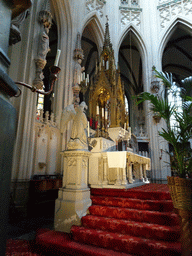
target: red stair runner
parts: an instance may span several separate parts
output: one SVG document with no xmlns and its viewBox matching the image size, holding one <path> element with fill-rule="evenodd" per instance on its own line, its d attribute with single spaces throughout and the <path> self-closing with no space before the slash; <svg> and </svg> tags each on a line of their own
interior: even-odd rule
<svg viewBox="0 0 192 256">
<path fill-rule="evenodd" d="M 168 189 L 167 185 L 151 184 L 131 189 L 91 189 L 91 193 L 92 205 L 89 209 L 90 214 L 82 218 L 82 226 L 72 226 L 71 230 L 72 240 L 61 232 L 49 231 L 54 233 L 47 233 L 37 236 L 37 241 L 39 245 L 55 247 L 61 252 L 69 253 L 60 255 L 115 255 L 127 255 L 150 256 L 154 255 L 161 256 L 181 256 L 181 245 L 179 241 L 180 236 L 179 217 L 173 211 L 173 206 Z"/>
</svg>

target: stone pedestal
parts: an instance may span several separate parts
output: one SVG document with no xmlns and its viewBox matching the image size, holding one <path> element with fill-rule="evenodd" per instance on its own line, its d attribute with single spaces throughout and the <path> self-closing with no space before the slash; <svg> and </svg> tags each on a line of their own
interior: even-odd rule
<svg viewBox="0 0 192 256">
<path fill-rule="evenodd" d="M 72 225 L 81 225 L 81 218 L 86 215 L 88 207 L 91 205 L 90 190 L 87 185 L 88 183 L 88 163 L 90 152 L 86 151 L 66 151 L 61 153 L 64 159 L 64 168 L 63 183 L 63 187 L 59 191 L 58 199 L 56 200 L 55 209 L 55 217 L 54 224 L 55 230 L 69 233 Z"/>
</svg>

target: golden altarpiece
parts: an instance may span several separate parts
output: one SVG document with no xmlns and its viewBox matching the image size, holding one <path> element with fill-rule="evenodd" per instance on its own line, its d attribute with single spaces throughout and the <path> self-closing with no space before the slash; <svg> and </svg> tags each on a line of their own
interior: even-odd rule
<svg viewBox="0 0 192 256">
<path fill-rule="evenodd" d="M 109 26 L 107 21 L 106 25 L 105 36 L 103 48 L 102 52 L 100 56 L 99 62 L 96 63 L 95 73 L 91 80 L 89 84 L 89 91 L 88 95 L 89 101 L 89 113 L 90 125 L 96 132 L 96 137 L 108 137 L 108 128 L 123 127 L 125 130 L 128 126 L 128 114 L 125 110 L 125 100 L 124 85 L 121 81 L 120 70 L 116 70 L 114 55 L 114 52 L 110 41 Z M 81 91 L 84 95 L 87 90 L 87 81 L 81 81 Z"/>
</svg>

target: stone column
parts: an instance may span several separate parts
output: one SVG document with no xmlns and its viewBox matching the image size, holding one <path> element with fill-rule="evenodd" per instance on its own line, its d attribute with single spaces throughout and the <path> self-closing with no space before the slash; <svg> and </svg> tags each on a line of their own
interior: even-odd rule
<svg viewBox="0 0 192 256">
<path fill-rule="evenodd" d="M 126 172 L 126 168 L 122 168 L 122 185 L 127 185 L 128 181 L 127 183 Z"/>
<path fill-rule="evenodd" d="M 142 164 L 139 164 L 139 179 L 142 180 L 143 180 L 143 171 Z"/>
<path fill-rule="evenodd" d="M 116 168 L 116 173 L 117 177 L 115 185 L 121 185 L 120 174 L 120 168 Z"/>
<path fill-rule="evenodd" d="M 146 165 L 148 164 L 143 164 L 143 180 L 145 183 L 149 183 L 149 181 L 147 177 L 146 169 Z"/>
<path fill-rule="evenodd" d="M 132 170 L 132 163 L 128 163 L 128 177 L 129 183 L 133 183 L 133 179 Z"/>
<path fill-rule="evenodd" d="M 59 190 L 58 198 L 55 205 L 55 217 L 54 224 L 55 230 L 70 233 L 70 229 L 72 225 L 81 225 L 81 219 L 87 212 L 88 207 L 91 205 L 90 190 L 87 185 L 88 183 L 88 167 L 89 151 L 75 151 L 66 151 L 61 153 L 64 161 L 64 168 L 63 183 L 64 187 Z"/>
<path fill-rule="evenodd" d="M 103 156 L 103 180 L 102 184 L 104 185 L 108 184 L 107 177 L 107 156 Z"/>
</svg>

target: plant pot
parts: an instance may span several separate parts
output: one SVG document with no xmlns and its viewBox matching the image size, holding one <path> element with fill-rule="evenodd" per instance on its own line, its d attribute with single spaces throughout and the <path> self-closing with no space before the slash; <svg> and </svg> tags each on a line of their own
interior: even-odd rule
<svg viewBox="0 0 192 256">
<path fill-rule="evenodd" d="M 174 207 L 177 211 L 180 217 L 181 225 L 181 234 L 182 254 L 184 256 L 190 256 L 192 252 L 192 179 L 187 179 L 176 177 L 168 177 L 168 185 L 172 199 Z"/>
</svg>

